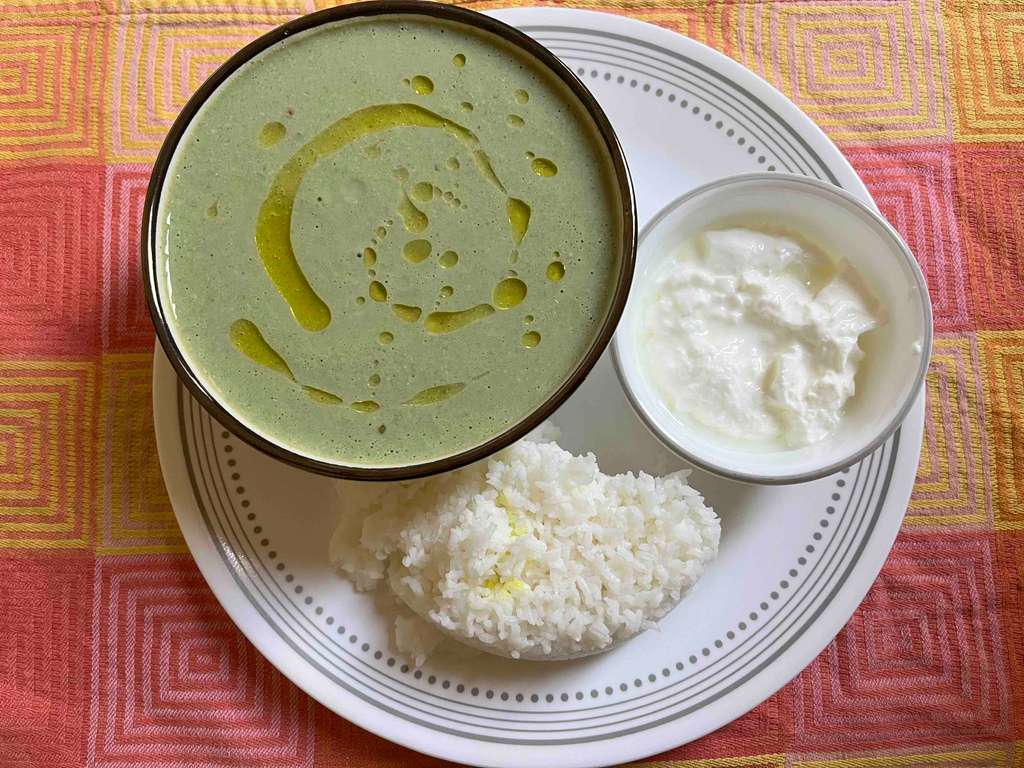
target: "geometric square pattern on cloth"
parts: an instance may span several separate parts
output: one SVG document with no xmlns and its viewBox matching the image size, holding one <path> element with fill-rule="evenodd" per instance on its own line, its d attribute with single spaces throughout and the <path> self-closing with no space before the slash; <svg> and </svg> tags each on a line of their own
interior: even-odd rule
<svg viewBox="0 0 1024 768">
<path fill-rule="evenodd" d="M 103 467 L 102 499 L 97 507 L 100 517 L 96 527 L 97 551 L 102 553 L 183 552 L 185 546 L 164 486 L 156 446 L 151 403 L 152 353 L 105 355 L 102 362 L 100 426 L 100 455 L 96 464 Z"/>
<path fill-rule="evenodd" d="M 952 138 L 947 89 L 946 48 L 937 0 L 838 0 L 826 3 L 791 0 L 784 2 L 727 3 L 734 15 L 736 50 L 725 50 L 784 92 L 835 139 L 845 141 L 881 141 Z"/>
<path fill-rule="evenodd" d="M 108 139 L 107 159 L 116 162 L 152 162 L 165 135 L 182 107 L 202 82 L 234 52 L 282 20 L 263 14 L 208 15 L 191 14 L 127 15 L 119 18 L 112 33 L 110 95 L 113 119 Z"/>
<path fill-rule="evenodd" d="M 90 541 L 90 519 L 95 502 L 96 474 L 94 455 L 96 440 L 96 364 L 86 361 L 44 361 L 0 359 L 0 547 L 33 548 L 45 547 L 74 548 L 87 546 Z"/>
<path fill-rule="evenodd" d="M 795 681 L 796 748 L 801 751 L 833 751 L 840 748 L 893 748 L 950 741 L 997 740 L 1009 736 L 1009 689 L 998 612 L 991 533 L 904 533 L 898 540 L 877 581 L 846 627 Z"/>
<path fill-rule="evenodd" d="M 107 0 L 0 0 L 0 12 L 8 21 L 21 20 L 25 21 L 52 20 L 61 20 L 77 22 L 102 20 L 104 13 L 113 8 Z"/>
<path fill-rule="evenodd" d="M 957 180 L 958 218 L 967 268 L 972 289 L 973 313 L 978 327 L 984 329 L 1024 329 L 1024 200 L 1024 183 L 1021 178 L 1024 167 L 1024 145 L 989 144 L 985 145 L 956 145 L 955 150 Z"/>
<path fill-rule="evenodd" d="M 93 352 L 99 348 L 100 256 L 101 197 L 103 168 L 95 165 L 41 164 L 13 165 L 0 163 L 0 354 L 81 355 Z"/>
<path fill-rule="evenodd" d="M 794 761 L 786 768 L 1019 768 L 1020 763 L 1015 761 L 1015 746 L 1011 744 L 965 744 L 952 747 L 941 747 L 926 749 L 898 749 L 868 752 L 846 752 L 830 755 L 805 755 Z"/>
<path fill-rule="evenodd" d="M 913 494 L 904 521 L 907 526 L 939 525 L 991 529 L 993 522 L 993 505 L 992 452 L 986 427 L 985 390 L 982 382 L 976 336 L 971 334 L 936 334 L 926 382 L 926 419 L 920 460 Z"/>
<path fill-rule="evenodd" d="M 233 0 L 229 4 L 212 0 L 102 0 L 108 10 L 121 16 L 133 14 L 139 18 L 151 19 L 171 14 L 190 15 L 194 21 L 224 25 L 258 23 L 272 17 L 275 24 L 283 23 L 294 16 L 339 4 L 330 0 Z"/>
<path fill-rule="evenodd" d="M 988 391 L 986 401 L 986 419 L 994 445 L 995 489 L 995 528 L 1000 529 L 1024 529 L 1024 331 L 991 331 L 978 333 L 982 373 Z"/>
<path fill-rule="evenodd" d="M 102 347 L 105 352 L 151 351 L 154 343 L 154 333 L 145 300 L 140 267 L 141 216 L 151 168 L 147 165 L 111 165 L 106 168 L 104 191 L 103 253 L 102 258 Z"/>
<path fill-rule="evenodd" d="M 105 21 L 71 23 L 58 17 L 45 18 L 48 8 L 41 2 L 37 12 L 26 3 L 13 3 L 24 10 L 0 14 L 4 21 L 0 26 L 0 161 L 48 158 L 79 159 L 100 157 L 103 69 L 107 28 Z"/>
<path fill-rule="evenodd" d="M 5 553 L 0 560 L 0 739 L 0 764 L 7 766 L 38 766 L 45 768 L 77 768 L 82 765 L 88 720 L 89 688 L 89 662 L 92 646 L 92 592 L 93 558 L 91 553 Z"/>
<path fill-rule="evenodd" d="M 1024 5 L 1006 0 L 946 0 L 943 5 L 952 49 L 952 70 L 956 93 L 956 137 L 964 141 L 999 141 L 1024 139 L 1024 79 L 1020 76 L 1024 68 Z"/>
<path fill-rule="evenodd" d="M 106 556 L 97 560 L 95 591 L 96 603 L 92 730 L 88 762 L 97 768 L 135 766 L 187 767 L 228 765 L 275 768 L 312 765 L 313 748 L 313 702 L 270 665 L 242 635 L 216 601 L 189 555 Z"/>
</svg>

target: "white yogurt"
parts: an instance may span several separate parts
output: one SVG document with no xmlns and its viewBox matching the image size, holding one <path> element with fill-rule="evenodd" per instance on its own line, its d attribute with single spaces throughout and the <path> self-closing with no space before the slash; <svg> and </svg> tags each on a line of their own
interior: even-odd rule
<svg viewBox="0 0 1024 768">
<path fill-rule="evenodd" d="M 791 240 L 748 229 L 708 231 L 685 243 L 656 278 L 653 299 L 643 321 L 640 340 L 647 370 L 658 396 L 678 417 L 742 448 L 777 450 L 798 447 L 819 441 L 837 428 L 847 401 L 854 393 L 857 367 L 864 355 L 858 344 L 859 336 L 878 325 L 851 269 L 834 265 L 828 258 Z"/>
</svg>

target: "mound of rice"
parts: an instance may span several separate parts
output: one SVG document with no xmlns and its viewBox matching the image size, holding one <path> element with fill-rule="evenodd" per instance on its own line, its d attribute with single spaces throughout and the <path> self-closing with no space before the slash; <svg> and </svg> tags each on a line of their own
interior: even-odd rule
<svg viewBox="0 0 1024 768">
<path fill-rule="evenodd" d="M 346 509 L 331 542 L 331 561 L 363 591 L 385 580 L 397 597 L 421 617 L 460 641 L 512 658 L 566 658 L 600 651 L 653 625 L 694 585 L 718 551 L 720 520 L 679 472 L 663 477 L 601 474 L 594 455 L 574 456 L 549 439 L 526 438 L 490 459 L 446 475 L 389 487 L 364 506 Z M 396 628 L 396 645 L 422 663 L 434 642 L 420 629 L 400 620 Z"/>
</svg>

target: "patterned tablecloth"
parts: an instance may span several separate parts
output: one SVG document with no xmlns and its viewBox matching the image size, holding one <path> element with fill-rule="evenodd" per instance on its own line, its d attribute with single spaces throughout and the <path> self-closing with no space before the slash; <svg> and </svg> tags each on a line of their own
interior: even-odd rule
<svg viewBox="0 0 1024 768">
<path fill-rule="evenodd" d="M 163 488 L 154 443 L 150 395 L 153 336 L 138 278 L 139 217 L 150 164 L 178 108 L 220 61 L 259 33 L 313 7 L 304 0 L 0 0 L 0 766 L 409 766 L 437 764 L 356 728 L 317 705 L 269 665 L 240 634 L 212 596 L 185 547 Z M 737 59 L 783 90 L 836 140 L 919 258 L 932 291 L 937 335 L 928 381 L 925 446 L 905 525 L 881 576 L 848 626 L 799 677 L 749 715 L 697 743 L 673 751 L 648 765 L 725 766 L 1024 766 L 1024 5 L 1010 0 L 832 0 L 769 2 L 678 0 L 571 0 L 570 4 L 630 15 L 697 38 Z"/>
</svg>

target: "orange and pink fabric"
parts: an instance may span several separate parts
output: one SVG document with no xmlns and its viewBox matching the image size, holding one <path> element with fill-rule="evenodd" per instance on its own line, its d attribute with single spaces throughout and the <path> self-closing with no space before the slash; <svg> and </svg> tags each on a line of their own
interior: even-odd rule
<svg viewBox="0 0 1024 768">
<path fill-rule="evenodd" d="M 150 397 L 153 336 L 139 279 L 139 218 L 151 163 L 179 107 L 220 62 L 253 37 L 315 6 L 310 0 L 0 0 L 0 766 L 274 766 L 425 766 L 438 764 L 358 729 L 312 701 L 267 663 L 241 635 L 214 599 L 186 549 L 163 487 L 154 442 Z M 800 676 L 750 714 L 701 740 L 646 762 L 649 766 L 852 768 L 943 766 L 1024 767 L 1024 3 L 1007 0 L 623 0 L 570 0 L 556 3 L 634 16 L 701 40 L 739 61 L 781 89 L 831 135 L 864 179 L 884 213 L 910 243 L 928 277 L 937 333 L 927 384 L 927 423 L 917 482 L 901 534 L 877 582 L 846 628 Z M 150 640 L 162 632 L 172 639 L 161 651 L 181 658 L 156 658 Z M 210 675 L 181 676 L 160 671 L 209 667 Z"/>
</svg>

